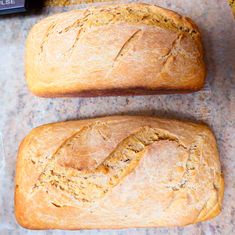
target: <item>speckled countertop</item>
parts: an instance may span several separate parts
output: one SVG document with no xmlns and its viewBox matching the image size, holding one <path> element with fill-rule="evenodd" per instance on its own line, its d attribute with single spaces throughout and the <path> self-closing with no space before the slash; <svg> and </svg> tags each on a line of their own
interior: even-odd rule
<svg viewBox="0 0 235 235">
<path fill-rule="evenodd" d="M 78 98 L 56 99 L 46 99 L 35 97 L 28 92 L 24 78 L 24 45 L 27 34 L 32 25 L 40 19 L 50 14 L 80 7 L 85 7 L 90 5 L 80 5 L 61 8 L 62 7 L 44 8 L 41 12 L 12 16 L 5 16 L 0 18 L 0 139 L 0 234 L 57 234 L 101 234 L 111 235 L 118 234 L 123 235 L 133 234 L 138 235 L 167 234 L 174 235 L 178 234 L 191 235 L 207 234 L 212 235 L 217 234 L 230 235 L 235 234 L 235 58 L 235 22 L 226 0 L 199 0 L 195 1 L 183 0 L 156 0 L 144 2 L 154 3 L 175 10 L 192 18 L 198 25 L 202 33 L 206 55 L 208 74 L 204 89 L 197 93 L 180 95 L 164 95 L 129 97 Z M 225 177 L 225 198 L 222 212 L 218 217 L 211 221 L 189 226 L 182 228 L 138 229 L 103 231 L 87 231 L 69 232 L 55 231 L 33 232 L 20 228 L 15 221 L 13 204 L 14 190 L 14 182 L 16 155 L 19 143 L 32 128 L 45 123 L 98 116 L 111 115 L 113 114 L 145 114 L 189 120 L 202 121 L 208 123 L 215 132 L 218 142 L 222 166 Z M 99 5 L 105 3 L 95 3 Z"/>
</svg>

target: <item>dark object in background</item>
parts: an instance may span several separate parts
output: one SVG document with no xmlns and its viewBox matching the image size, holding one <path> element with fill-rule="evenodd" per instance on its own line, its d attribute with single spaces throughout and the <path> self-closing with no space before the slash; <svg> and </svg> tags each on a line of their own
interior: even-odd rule
<svg viewBox="0 0 235 235">
<path fill-rule="evenodd" d="M 37 0 L 0 0 L 0 15 L 13 13 L 22 12 L 29 11 L 27 10 L 38 8 L 41 6 L 41 2 L 43 1 Z"/>
</svg>

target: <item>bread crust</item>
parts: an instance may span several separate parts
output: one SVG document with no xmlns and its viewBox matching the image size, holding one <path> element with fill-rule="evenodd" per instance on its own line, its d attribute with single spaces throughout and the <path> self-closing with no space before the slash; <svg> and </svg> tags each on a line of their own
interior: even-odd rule
<svg viewBox="0 0 235 235">
<path fill-rule="evenodd" d="M 200 33 L 196 25 L 188 18 L 169 10 L 152 5 L 137 3 L 124 4 L 112 5 L 73 11 L 54 15 L 42 20 L 33 27 L 28 36 L 26 46 L 26 57 L 25 61 L 26 79 L 30 90 L 36 95 L 44 97 L 89 96 L 97 96 L 116 95 L 117 90 L 119 95 L 148 94 L 188 92 L 196 91 L 202 88 L 206 74 Z"/>
<path fill-rule="evenodd" d="M 15 184 L 15 216 L 20 225 L 29 229 L 110 229 L 138 227 L 182 226 L 210 219 L 220 214 L 224 190 L 224 185 L 215 138 L 207 126 L 186 122 L 138 116 L 115 116 L 109 117 L 49 124 L 33 129 L 20 144 L 17 161 Z"/>
</svg>

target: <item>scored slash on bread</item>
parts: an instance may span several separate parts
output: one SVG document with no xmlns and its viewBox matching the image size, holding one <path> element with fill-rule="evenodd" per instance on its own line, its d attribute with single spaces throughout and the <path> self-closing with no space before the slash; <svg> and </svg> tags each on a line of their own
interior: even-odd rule
<svg viewBox="0 0 235 235">
<path fill-rule="evenodd" d="M 114 187 L 121 182 L 124 177 L 130 173 L 136 168 L 144 154 L 146 147 L 157 141 L 166 140 L 177 142 L 180 146 L 183 146 L 176 137 L 165 131 L 158 129 L 156 129 L 146 126 L 123 140 L 118 145 L 102 163 L 98 165 L 95 169 L 91 170 L 78 169 L 72 170 L 71 174 L 66 175 L 60 165 L 58 165 L 58 160 L 67 152 L 73 151 L 73 148 L 79 138 L 86 134 L 89 129 L 94 127 L 86 126 L 66 140 L 57 150 L 51 158 L 33 188 L 33 191 L 40 189 L 45 186 L 45 184 L 49 183 L 60 189 L 69 193 L 74 196 L 77 200 L 84 202 L 91 202 L 101 197 Z M 94 123 L 96 129 L 97 128 L 105 124 Z"/>
</svg>

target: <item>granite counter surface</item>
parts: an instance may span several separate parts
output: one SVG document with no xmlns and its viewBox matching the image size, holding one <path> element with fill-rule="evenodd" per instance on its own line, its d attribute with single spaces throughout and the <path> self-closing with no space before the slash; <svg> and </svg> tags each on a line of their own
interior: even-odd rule
<svg viewBox="0 0 235 235">
<path fill-rule="evenodd" d="M 83 8 L 91 5 L 81 5 L 65 7 L 48 7 L 39 12 L 10 16 L 0 17 L 0 143 L 0 234 L 78 234 L 103 234 L 112 235 L 116 234 L 125 235 L 133 234 L 137 235 L 168 234 L 172 235 L 183 234 L 197 235 L 202 234 L 212 235 L 217 234 L 230 235 L 235 234 L 235 58 L 235 23 L 232 13 L 226 0 L 200 0 L 196 1 L 180 0 L 153 0 L 144 2 L 153 3 L 175 10 L 192 18 L 198 25 L 202 33 L 208 71 L 205 87 L 197 93 L 187 94 L 143 96 L 84 98 L 46 99 L 36 97 L 29 93 L 24 78 L 24 45 L 27 34 L 32 25 L 40 19 L 50 14 L 76 8 Z M 33 128 L 39 125 L 52 122 L 101 116 L 114 114 L 122 114 L 153 115 L 163 117 L 174 118 L 204 122 L 210 125 L 214 131 L 217 138 L 225 181 L 225 195 L 222 213 L 213 220 L 181 228 L 137 229 L 101 231 L 103 230 L 70 232 L 58 231 L 28 231 L 17 225 L 14 216 L 14 182 L 16 155 L 19 144 L 25 135 Z M 94 5 L 101 5 L 105 3 L 97 3 Z"/>
</svg>

